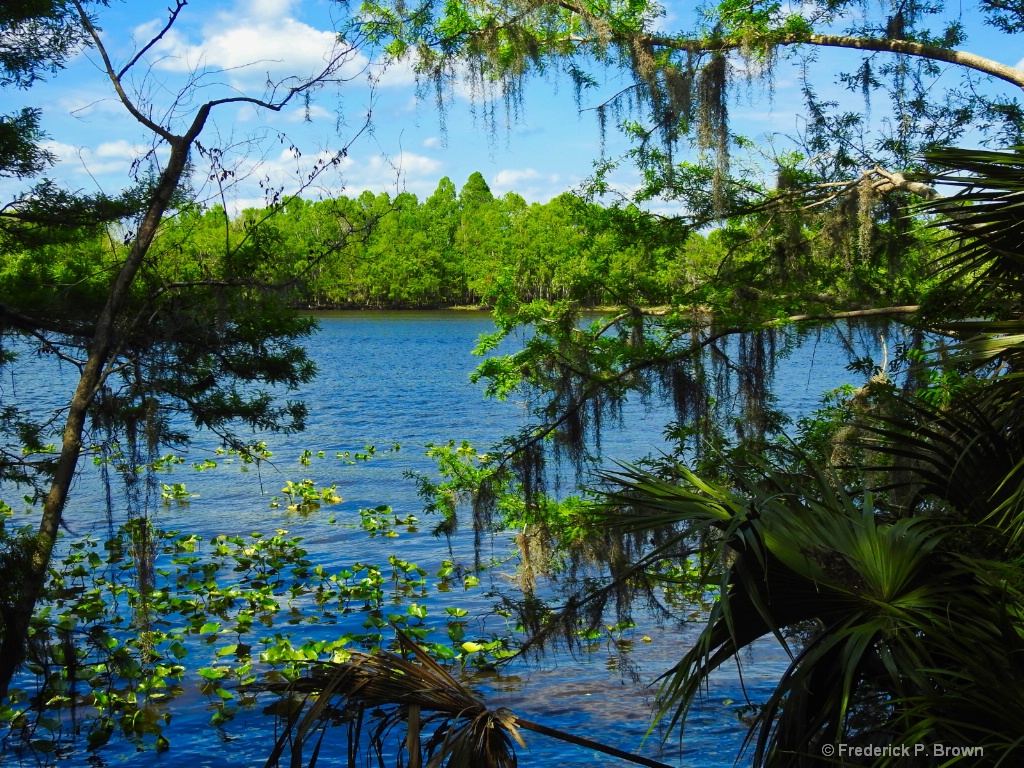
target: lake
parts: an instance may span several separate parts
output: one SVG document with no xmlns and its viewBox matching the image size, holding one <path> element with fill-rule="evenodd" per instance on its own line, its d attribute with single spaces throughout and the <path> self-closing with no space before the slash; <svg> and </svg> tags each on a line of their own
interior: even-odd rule
<svg viewBox="0 0 1024 768">
<path fill-rule="evenodd" d="M 432 579 L 450 563 L 472 569 L 473 536 L 463 531 L 449 543 L 428 533 L 435 521 L 423 517 L 423 504 L 406 472 L 430 473 L 435 467 L 424 455 L 425 444 L 467 440 L 482 452 L 525 422 L 523 403 L 486 401 L 468 377 L 478 360 L 469 354 L 478 335 L 493 328 L 485 312 L 344 312 L 319 314 L 321 329 L 307 346 L 321 373 L 299 396 L 311 406 L 305 434 L 265 436 L 272 458 L 257 469 L 220 452 L 208 438 L 198 438 L 184 462 L 160 473 L 162 484 L 184 483 L 190 502 L 150 500 L 150 517 L 158 527 L 197 534 L 203 539 L 287 530 L 289 537 L 300 537 L 310 560 L 333 574 L 367 563 L 387 565 L 391 557 L 420 566 L 430 576 L 412 597 L 431 617 L 421 624 L 441 634 L 447 606 L 467 610 L 466 640 L 504 633 L 503 618 L 493 612 L 496 596 L 513 588 L 515 560 L 478 573 L 479 584 Z M 681 657 L 699 630 L 699 620 L 669 625 L 638 614 L 636 629 L 584 643 L 572 653 L 555 648 L 539 659 L 515 661 L 498 671 L 482 668 L 466 676 L 491 707 L 504 706 L 530 719 L 680 765 L 732 766 L 746 729 L 737 712 L 749 695 L 754 702 L 777 681 L 786 659 L 774 642 L 765 641 L 746 658 L 742 670 L 723 669 L 689 719 L 684 736 L 662 740 L 658 732 L 647 738 L 653 680 Z M 219 703 L 191 680 L 167 706 L 169 751 L 141 750 L 117 735 L 92 757 L 77 746 L 59 754 L 62 765 L 189 765 L 226 767 L 262 765 L 272 747 L 274 722 L 257 707 L 243 708 L 217 728 L 208 724 Z M 796 417 L 815 408 L 823 391 L 860 380 L 846 370 L 847 353 L 834 331 L 806 338 L 780 368 L 776 381 L 780 408 Z M 620 425 L 608 425 L 602 440 L 605 457 L 630 460 L 664 447 L 661 430 L 671 416 L 664 407 L 627 404 Z M 94 466 L 85 466 L 70 499 L 65 519 L 72 535 L 102 537 L 109 531 L 104 493 Z M 582 764 L 620 767 L 624 762 L 527 733 L 528 750 L 519 754 L 520 765 Z M 298 640 L 323 640 L 362 629 L 366 611 L 274 625 L 273 632 L 290 633 Z M 41 407 L 56 404 L 73 386 L 70 370 L 40 369 L 37 387 L 21 380 L 22 401 Z M 319 488 L 334 486 L 342 501 L 304 514 L 290 510 L 281 488 L 308 478 Z M 368 528 L 365 510 L 390 505 L 392 517 L 419 516 L 419 523 Z M 343 764 L 344 741 L 340 731 L 329 738 L 319 764 Z M 494 536 L 485 545 L 496 560 L 507 559 L 512 549 L 508 535 Z M 189 653 L 211 655 L 224 639 L 213 635 Z M 398 595 L 398 582 L 388 600 L 404 611 L 412 593 Z M 296 615 L 316 615 L 308 602 L 297 602 Z M 35 764 L 35 755 L 6 755 L 14 761 Z M 873 330 L 862 331 L 869 348 L 877 344 Z M 572 473 L 563 473 L 563 491 L 571 489 Z M 326 758 L 330 749 L 341 750 L 335 762 Z"/>
</svg>

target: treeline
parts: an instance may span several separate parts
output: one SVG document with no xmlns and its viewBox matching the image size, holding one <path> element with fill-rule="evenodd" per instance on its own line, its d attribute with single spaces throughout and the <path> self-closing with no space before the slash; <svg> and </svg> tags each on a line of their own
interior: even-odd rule
<svg viewBox="0 0 1024 768">
<path fill-rule="evenodd" d="M 482 176 L 474 172 L 459 191 L 447 176 L 422 203 L 412 194 L 373 193 L 316 201 L 293 198 L 269 209 L 248 209 L 231 218 L 220 205 L 209 208 L 186 202 L 162 224 L 152 259 L 143 266 L 141 291 L 168 297 L 190 287 L 241 284 L 280 286 L 282 303 L 301 309 L 354 308 L 429 308 L 521 302 L 571 300 L 585 306 L 683 305 L 741 309 L 751 301 L 779 303 L 780 311 L 800 311 L 821 298 L 837 307 L 864 301 L 916 301 L 927 273 L 919 267 L 937 239 L 926 228 L 901 214 L 875 221 L 872 247 L 856 232 L 830 232 L 828 220 L 810 223 L 773 212 L 735 218 L 703 233 L 631 206 L 605 207 L 565 193 L 544 204 L 527 202 L 514 191 L 495 198 Z M 102 304 L 107 290 L 106 274 L 123 260 L 131 223 L 115 227 L 83 227 L 41 249 L 12 247 L 0 267 L 0 291 L 41 308 L 58 294 L 65 312 Z M 892 258 L 890 244 L 899 242 L 900 258 Z"/>
<path fill-rule="evenodd" d="M 355 198 L 342 197 L 314 202 L 295 198 L 274 209 L 249 209 L 230 220 L 221 207 L 184 209 L 165 228 L 162 246 L 179 252 L 182 269 L 194 279 L 203 273 L 202 265 L 219 258 L 234 259 L 244 274 L 288 285 L 289 303 L 299 308 L 426 308 L 493 304 L 502 299 L 522 302 L 568 299 L 587 305 L 734 304 L 770 297 L 790 297 L 791 308 L 801 312 L 809 297 L 827 296 L 837 305 L 877 300 L 912 301 L 923 291 L 921 262 L 935 246 L 935 236 L 896 205 L 886 215 L 877 214 L 867 231 L 839 229 L 827 215 L 809 221 L 798 213 L 771 211 L 733 218 L 712 230 L 697 231 L 633 207 L 601 206 L 566 192 L 546 203 L 528 203 L 514 191 L 496 198 L 478 171 L 458 190 L 447 176 L 422 203 L 414 194 L 363 193 Z"/>
<path fill-rule="evenodd" d="M 460 191 L 447 176 L 441 180 L 435 192 L 421 202 L 414 194 L 363 193 L 355 198 L 342 197 L 314 202 L 294 198 L 270 215 L 267 210 L 249 209 L 230 221 L 222 207 L 185 209 L 165 228 L 162 246 L 178 253 L 179 278 L 201 279 L 204 264 L 230 251 L 242 270 L 262 269 L 265 278 L 288 284 L 291 304 L 304 308 L 424 308 L 492 304 L 498 296 L 513 296 L 519 300 L 570 298 L 597 305 L 620 303 L 615 286 L 640 280 L 645 298 L 653 304 L 666 299 L 694 277 L 702 258 L 679 259 L 681 247 L 697 253 L 703 248 L 704 238 L 658 242 L 631 233 L 611 220 L 624 215 L 565 193 L 544 204 L 528 203 L 514 191 L 495 198 L 480 173 L 473 173 Z M 272 259 L 251 256 L 272 253 Z"/>
</svg>

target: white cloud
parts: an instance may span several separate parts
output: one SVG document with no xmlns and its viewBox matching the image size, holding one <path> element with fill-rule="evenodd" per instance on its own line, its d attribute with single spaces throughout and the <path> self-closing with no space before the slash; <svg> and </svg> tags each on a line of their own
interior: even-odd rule
<svg viewBox="0 0 1024 768">
<path fill-rule="evenodd" d="M 427 148 L 439 148 L 443 146 L 443 143 L 440 137 L 434 136 L 426 138 L 423 142 L 423 146 Z"/>
<path fill-rule="evenodd" d="M 228 200 L 228 204 L 226 209 L 229 216 L 236 216 L 246 209 L 261 209 L 265 207 L 266 203 L 265 199 L 261 197 L 232 197 Z M 222 201 L 216 200 L 215 202 L 219 204 Z"/>
<path fill-rule="evenodd" d="M 410 86 L 416 82 L 415 63 L 412 56 L 406 56 L 402 59 L 386 66 L 379 65 L 381 69 L 374 79 L 376 84 L 381 87 L 391 87 L 402 88 Z"/>
<path fill-rule="evenodd" d="M 126 115 L 123 104 L 108 90 L 89 87 L 72 90 L 62 94 L 54 106 L 62 111 L 72 115 L 81 120 L 87 121 L 98 118 L 109 119 L 123 119 Z"/>
<path fill-rule="evenodd" d="M 499 188 L 512 189 L 516 184 L 521 184 L 525 181 L 532 180 L 540 178 L 541 174 L 533 168 L 527 168 L 525 169 L 507 169 L 499 171 L 493 178 L 491 184 L 492 188 Z"/>
<path fill-rule="evenodd" d="M 570 188 L 580 180 L 568 182 L 558 174 L 552 173 L 548 174 L 542 173 L 532 167 L 517 169 L 504 169 L 497 172 L 492 178 L 489 185 L 495 195 L 499 196 L 509 192 L 515 192 L 530 202 L 546 202 Z"/>
<path fill-rule="evenodd" d="M 77 175 L 89 175 L 94 177 L 117 175 L 123 178 L 127 176 L 134 161 L 142 158 L 150 151 L 150 147 L 121 140 L 102 143 L 93 148 L 81 147 L 53 141 L 44 143 L 44 148 L 54 154 L 65 168 Z"/>
<path fill-rule="evenodd" d="M 345 188 L 343 194 L 354 197 L 366 189 L 376 192 L 387 191 L 393 195 L 402 192 L 410 192 L 417 195 L 421 200 L 433 192 L 436 188 L 438 180 L 443 174 L 443 164 L 438 160 L 422 155 L 407 152 L 403 152 L 394 157 L 376 155 L 365 157 L 348 158 L 349 162 L 344 171 Z"/>
<path fill-rule="evenodd" d="M 285 114 L 285 119 L 290 122 L 313 122 L 324 119 L 333 120 L 335 116 L 328 110 L 315 104 L 311 104 L 307 107 L 298 107 Z"/>
<path fill-rule="evenodd" d="M 249 12 L 259 17 L 276 17 L 288 15 L 296 1 L 292 0 L 248 0 L 247 4 Z"/>
<path fill-rule="evenodd" d="M 239 0 L 230 12 L 211 14 L 202 24 L 197 40 L 179 27 L 171 28 L 148 54 L 156 69 L 171 73 L 182 74 L 205 70 L 209 73 L 222 73 L 234 83 L 247 79 L 280 78 L 293 75 L 303 77 L 319 73 L 340 48 L 334 31 L 317 29 L 295 18 L 292 0 Z M 354 52 L 339 74 L 345 78 L 357 77 L 367 66 L 366 58 Z M 157 20 L 135 29 L 137 41 L 147 41 L 161 28 L 163 20 Z"/>
<path fill-rule="evenodd" d="M 264 207 L 268 202 L 259 189 L 282 189 L 285 195 L 297 194 L 308 199 L 324 198 L 340 196 L 355 197 L 367 190 L 377 193 L 386 191 L 393 196 L 401 192 L 412 192 L 422 199 L 433 192 L 442 173 L 442 164 L 433 158 L 404 152 L 392 158 L 380 154 L 347 156 L 318 176 L 312 183 L 308 182 L 310 172 L 318 162 L 329 162 L 333 155 L 326 152 L 296 158 L 290 151 L 284 150 L 275 156 L 259 162 L 252 161 L 239 165 L 235 170 L 235 184 L 228 192 L 230 213 L 235 214 L 248 207 Z M 202 192 L 213 202 L 220 193 L 215 187 L 211 186 Z"/>
</svg>

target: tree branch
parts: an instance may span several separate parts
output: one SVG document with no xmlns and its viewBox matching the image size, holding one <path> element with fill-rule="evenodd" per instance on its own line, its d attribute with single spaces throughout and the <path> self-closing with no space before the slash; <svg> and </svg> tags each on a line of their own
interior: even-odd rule
<svg viewBox="0 0 1024 768">
<path fill-rule="evenodd" d="M 0 326 L 5 325 L 12 326 L 23 332 L 34 334 L 39 331 L 49 331 L 67 336 L 78 337 L 85 339 L 91 338 L 95 330 L 92 325 L 66 324 L 27 315 L 6 303 L 0 302 Z"/>
<path fill-rule="evenodd" d="M 142 113 L 128 96 L 122 86 L 120 75 L 115 71 L 102 40 L 79 0 L 72 0 L 77 11 L 84 28 L 93 41 L 103 61 L 105 72 L 120 100 L 127 110 L 137 121 L 169 143 L 173 143 L 176 138 L 171 132 Z"/>
<path fill-rule="evenodd" d="M 976 54 L 907 40 L 818 34 L 792 34 L 765 38 L 765 45 L 782 46 L 808 45 L 900 54 L 937 61 L 942 61 L 990 75 L 1024 90 L 1024 70 L 1019 69 Z M 746 39 L 729 38 L 720 40 L 710 40 L 694 38 L 671 38 L 644 34 L 639 40 L 652 46 L 696 53 L 733 51 L 749 45 L 751 41 Z"/>
<path fill-rule="evenodd" d="M 836 320 L 870 317 L 904 315 L 913 314 L 921 310 L 921 305 L 902 305 L 898 306 L 883 307 L 819 314 L 810 314 L 794 315 L 765 325 L 778 325 L 811 321 L 826 322 Z"/>
<path fill-rule="evenodd" d="M 766 47 L 808 45 L 900 54 L 936 61 L 942 61 L 987 74 L 1024 90 L 1024 70 L 1019 69 L 976 54 L 903 39 L 865 37 L 842 35 L 807 33 L 777 34 L 770 31 L 748 36 L 732 36 L 720 39 L 671 37 L 615 30 L 609 23 L 573 0 L 558 0 L 558 5 L 587 21 L 601 37 L 608 37 L 619 42 L 631 42 L 643 45 L 687 52 L 693 54 L 732 51 L 760 44 Z"/>
<path fill-rule="evenodd" d="M 129 61 L 117 74 L 118 79 L 121 79 L 139 60 L 148 51 L 171 29 L 181 11 L 187 4 L 187 0 L 178 0 L 175 9 L 169 9 L 170 13 L 167 22 L 160 32 L 155 36 L 132 57 Z"/>
<path fill-rule="evenodd" d="M 875 189 L 880 192 L 885 193 L 896 190 L 909 192 L 928 201 L 938 200 L 943 197 L 935 188 L 922 182 L 910 180 L 902 173 L 890 172 L 876 166 L 872 172 L 882 178 L 875 182 Z"/>
</svg>

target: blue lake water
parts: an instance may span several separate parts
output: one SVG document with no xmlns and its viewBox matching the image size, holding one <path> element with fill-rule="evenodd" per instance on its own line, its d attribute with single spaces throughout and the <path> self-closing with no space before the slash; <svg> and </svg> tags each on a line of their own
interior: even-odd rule
<svg viewBox="0 0 1024 768">
<path fill-rule="evenodd" d="M 425 444 L 466 439 L 482 451 L 525 423 L 524 404 L 483 400 L 481 387 L 470 384 L 469 374 L 479 360 L 469 354 L 478 335 L 494 328 L 485 312 L 351 312 L 320 315 L 321 329 L 307 346 L 321 371 L 316 381 L 297 394 L 311 406 L 307 430 L 302 435 L 265 435 L 274 459 L 257 469 L 226 461 L 207 438 L 199 438 L 188 454 L 188 462 L 161 476 L 163 482 L 184 482 L 198 497 L 183 505 L 152 502 L 150 515 L 159 527 L 199 533 L 203 538 L 285 530 L 303 539 L 311 560 L 329 569 L 347 568 L 356 561 L 386 563 L 390 553 L 433 572 L 448 558 L 473 562 L 473 536 L 461 534 L 449 545 L 427 533 L 433 522 L 424 518 L 418 532 L 403 531 L 397 538 L 370 538 L 358 527 L 360 509 L 387 503 L 398 514 L 421 514 L 423 505 L 405 471 L 430 472 L 433 466 L 423 454 Z M 699 622 L 669 626 L 641 615 L 628 643 L 599 642 L 570 654 L 556 649 L 537 660 L 515 662 L 498 675 L 478 675 L 472 682 L 492 706 L 505 706 L 525 717 L 680 765 L 732 766 L 746 730 L 735 711 L 749 694 L 754 701 L 778 679 L 786 658 L 773 641 L 764 641 L 744 661 L 743 670 L 725 669 L 715 678 L 701 706 L 689 716 L 684 736 L 646 735 L 650 722 L 651 682 L 684 654 L 699 630 Z M 114 739 L 90 762 L 85 750 L 70 750 L 60 764 L 261 766 L 272 746 L 274 722 L 255 707 L 220 728 L 209 727 L 210 707 L 194 686 L 171 703 L 170 750 L 160 755 Z M 781 409 L 796 417 L 815 408 L 823 391 L 860 380 L 846 369 L 848 353 L 834 330 L 806 338 L 779 369 L 775 383 Z M 620 424 L 606 427 L 602 447 L 606 457 L 630 460 L 664 447 L 661 431 L 671 416 L 667 408 L 628 404 Z M 108 526 L 104 496 L 95 468 L 85 465 L 69 502 L 65 518 L 71 533 L 103 535 Z M 526 733 L 529 749 L 519 754 L 521 766 L 566 765 L 619 766 L 623 762 Z M 311 478 L 320 486 L 336 485 L 343 502 L 303 516 L 272 504 L 285 482 Z M 490 591 L 509 590 L 515 563 L 483 573 L 481 587 L 458 595 L 459 605 L 470 610 L 479 633 L 495 628 Z M 49 368 L 35 386 L 24 380 L 10 395 L 37 408 L 59 403 L 73 387 L 72 371 Z M 337 458 L 338 452 L 356 453 L 370 443 L 378 447 L 377 457 L 351 465 Z M 303 638 L 338 635 L 342 624 L 289 629 Z M 344 764 L 344 738 L 339 734 L 325 749 L 339 749 L 336 761 L 321 757 L 320 764 Z M 509 555 L 509 537 L 498 536 L 489 543 L 495 557 Z M 432 593 L 424 604 L 438 611 L 451 597 Z M 197 473 L 189 463 L 216 459 L 218 468 Z M 873 330 L 843 333 L 862 333 L 868 349 L 877 346 Z M 0 488 L 0 498 L 17 497 L 10 488 Z M 304 465 L 298 459 L 306 449 L 312 454 Z"/>
</svg>

